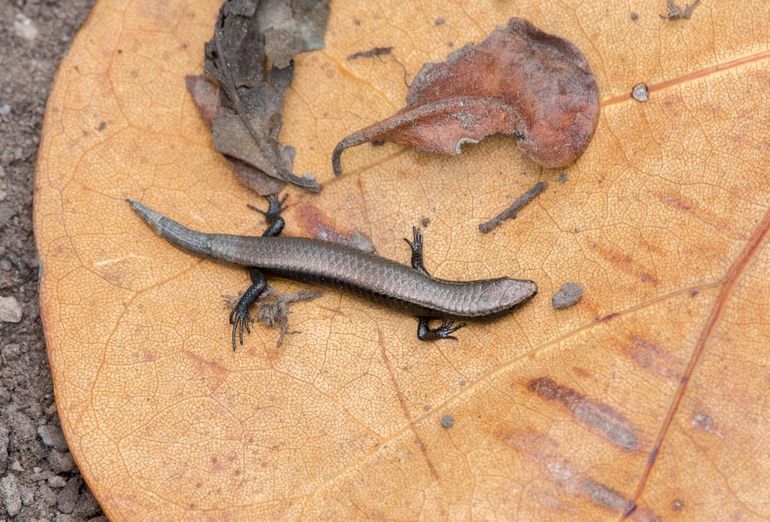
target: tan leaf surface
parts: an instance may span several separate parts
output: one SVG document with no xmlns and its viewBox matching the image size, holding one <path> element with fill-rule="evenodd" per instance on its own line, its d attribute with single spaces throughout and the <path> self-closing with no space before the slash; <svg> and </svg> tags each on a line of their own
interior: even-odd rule
<svg viewBox="0 0 770 522">
<path fill-rule="evenodd" d="M 296 171 L 317 173 L 324 188 L 319 197 L 293 192 L 287 235 L 315 235 L 320 229 L 367 234 L 382 255 L 406 262 L 410 227 L 426 217 L 426 266 L 441 278 L 508 276 L 535 279 L 542 293 L 524 308 L 498 322 L 468 326 L 457 343 L 419 343 L 414 319 L 333 291 L 294 307 L 290 323 L 297 332 L 276 351 L 277 331 L 258 327 L 241 350 L 231 352 L 223 297 L 246 287 L 247 272 L 190 256 L 165 243 L 135 217 L 123 200 L 131 196 L 189 225 L 206 230 L 257 234 L 263 225 L 244 204 L 254 200 L 212 148 L 209 134 L 185 90 L 184 75 L 199 72 L 219 1 L 101 0 L 62 65 L 48 107 L 38 169 L 35 214 L 42 269 L 41 305 L 60 415 L 73 454 L 106 512 L 115 519 L 391 518 L 610 519 L 741 519 L 770 519 L 770 421 L 768 339 L 770 328 L 770 187 L 767 182 L 770 144 L 770 3 L 703 1 L 690 20 L 662 21 L 666 2 L 641 2 L 635 22 L 625 1 L 334 2 L 324 50 L 300 56 L 287 99 L 281 141 L 297 146 Z M 492 138 L 451 158 L 422 154 L 393 145 L 348 150 L 345 176 L 333 180 L 329 159 L 337 139 L 402 107 L 409 80 L 425 61 L 443 60 L 451 49 L 482 38 L 512 16 L 523 16 L 547 32 L 567 37 L 585 53 L 599 83 L 603 109 L 594 139 L 577 164 L 561 172 L 544 171 L 525 159 L 510 138 Z M 537 180 L 549 180 L 550 188 L 518 216 L 486 236 L 476 225 L 499 211 Z M 568 279 L 583 283 L 586 297 L 570 310 L 554 311 L 549 298 Z M 345 60 L 358 51 L 393 46 L 392 56 Z M 633 84 L 648 82 L 651 100 L 643 104 L 628 98 Z M 280 292 L 305 287 L 278 281 Z"/>
</svg>

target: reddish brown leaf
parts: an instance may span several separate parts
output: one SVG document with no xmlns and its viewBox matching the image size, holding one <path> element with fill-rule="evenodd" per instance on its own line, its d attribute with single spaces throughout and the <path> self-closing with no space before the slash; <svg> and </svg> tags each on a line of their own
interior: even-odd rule
<svg viewBox="0 0 770 522">
<path fill-rule="evenodd" d="M 390 117 L 345 137 L 335 148 L 332 158 L 334 173 L 341 174 L 340 155 L 346 148 L 377 140 L 384 140 L 412 146 L 429 153 L 458 154 L 463 143 L 475 143 L 496 132 L 512 135 L 519 139 L 519 145 L 530 158 L 547 167 L 561 167 L 572 163 L 584 150 L 593 134 L 598 118 L 598 91 L 595 79 L 583 54 L 570 42 L 542 31 L 524 19 L 512 17 L 507 26 L 498 28 L 484 41 L 477 45 L 469 44 L 451 55 L 445 62 L 424 64 L 407 93 L 407 106 Z"/>
</svg>

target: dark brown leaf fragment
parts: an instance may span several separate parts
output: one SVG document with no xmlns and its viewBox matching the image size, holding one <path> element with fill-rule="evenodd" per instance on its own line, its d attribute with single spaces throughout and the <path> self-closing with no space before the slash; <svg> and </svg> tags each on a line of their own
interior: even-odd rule
<svg viewBox="0 0 770 522">
<path fill-rule="evenodd" d="M 505 210 L 490 220 L 479 225 L 479 230 L 483 233 L 487 233 L 499 225 L 507 219 L 515 219 L 519 210 L 520 210 L 532 201 L 536 197 L 544 191 L 547 187 L 547 183 L 541 181 L 537 183 L 519 197 Z"/>
<path fill-rule="evenodd" d="M 690 4 L 685 3 L 684 7 L 680 7 L 674 0 L 667 0 L 667 11 L 666 15 L 660 15 L 661 18 L 665 20 L 677 20 L 690 19 L 694 10 L 699 4 L 701 0 L 695 0 Z"/>
<path fill-rule="evenodd" d="M 561 167 L 571 163 L 583 152 L 594 132 L 599 112 L 598 90 L 595 79 L 583 54 L 571 42 L 543 32 L 524 19 L 512 18 L 507 26 L 498 28 L 479 45 L 469 44 L 450 55 L 445 62 L 425 64 L 415 78 L 409 90 L 405 107 L 390 117 L 345 137 L 335 148 L 331 159 L 335 174 L 341 174 L 340 156 L 345 149 L 375 140 L 384 140 L 411 146 L 423 151 L 444 154 L 458 154 L 463 143 L 476 143 L 488 135 L 502 133 L 517 137 L 520 148 L 533 160 L 547 167 Z"/>
<path fill-rule="evenodd" d="M 210 126 L 219 111 L 220 90 L 217 85 L 207 80 L 205 76 L 199 75 L 189 75 L 185 77 L 187 89 L 190 93 L 204 121 Z M 242 161 L 226 155 L 226 157 L 231 164 L 234 173 L 241 183 L 262 196 L 277 193 L 285 186 L 285 182 L 277 178 L 272 177 Z"/>
<path fill-rule="evenodd" d="M 205 45 L 205 73 L 220 89 L 218 107 L 211 99 L 211 94 L 195 82 L 188 81 L 188 86 L 204 118 L 211 121 L 214 146 L 235 163 L 236 173 L 241 181 L 260 194 L 277 192 L 286 181 L 316 193 L 321 189 L 313 176 L 298 176 L 292 173 L 294 151 L 292 147 L 281 145 L 277 139 L 281 126 L 281 113 L 284 91 L 291 84 L 293 72 L 291 60 L 296 53 L 321 47 L 328 11 L 328 0 L 225 0 L 216 21 L 213 38 Z"/>
<path fill-rule="evenodd" d="M 347 60 L 351 61 L 362 58 L 375 57 L 391 54 L 393 47 L 375 47 L 365 51 L 360 51 L 347 56 Z"/>
</svg>

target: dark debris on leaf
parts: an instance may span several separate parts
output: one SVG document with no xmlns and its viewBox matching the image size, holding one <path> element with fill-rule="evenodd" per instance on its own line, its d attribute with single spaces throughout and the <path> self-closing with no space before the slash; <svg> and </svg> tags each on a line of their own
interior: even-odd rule
<svg viewBox="0 0 770 522">
<path fill-rule="evenodd" d="M 346 59 L 350 61 L 362 58 L 377 57 L 391 54 L 393 47 L 375 47 L 365 51 L 360 51 L 349 55 Z"/>
<path fill-rule="evenodd" d="M 552 306 L 556 309 L 563 309 L 573 306 L 579 302 L 583 295 L 584 290 L 582 285 L 580 283 L 572 282 L 568 282 L 563 284 L 559 290 L 552 296 Z"/>
<path fill-rule="evenodd" d="M 699 4 L 701 0 L 694 0 L 691 4 L 685 3 L 683 8 L 673 0 L 667 0 L 667 13 L 659 16 L 665 20 L 685 20 L 690 19 L 695 9 Z"/>
<path fill-rule="evenodd" d="M 483 233 L 488 233 L 507 219 L 515 219 L 519 211 L 522 209 L 543 192 L 545 191 L 548 186 L 546 182 L 541 181 L 536 183 L 529 189 L 515 200 L 511 205 L 502 212 L 486 222 L 479 225 L 479 230 Z"/>
<path fill-rule="evenodd" d="M 311 175 L 296 176 L 292 171 L 294 152 L 293 147 L 278 143 L 284 92 L 291 84 L 293 73 L 292 57 L 299 52 L 321 48 L 328 14 L 328 0 L 226 0 L 221 7 L 212 38 L 206 45 L 204 70 L 207 78 L 213 82 L 216 93 L 203 85 L 201 77 L 187 77 L 187 86 L 204 119 L 211 124 L 215 147 L 232 161 L 238 179 L 253 190 L 261 194 L 277 193 L 286 181 L 316 193 L 321 187 Z"/>
</svg>

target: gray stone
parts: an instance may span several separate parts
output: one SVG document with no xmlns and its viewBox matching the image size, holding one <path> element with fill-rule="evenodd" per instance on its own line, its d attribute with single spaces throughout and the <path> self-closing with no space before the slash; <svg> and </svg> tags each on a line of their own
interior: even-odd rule
<svg viewBox="0 0 770 522">
<path fill-rule="evenodd" d="M 44 484 L 40 486 L 39 485 L 36 497 L 38 498 L 39 503 L 49 509 L 56 504 L 57 497 L 55 493 L 48 485 Z"/>
<path fill-rule="evenodd" d="M 80 518 L 88 518 L 100 512 L 100 506 L 91 492 L 86 488 L 82 488 L 83 491 L 78 500 L 75 512 Z"/>
<path fill-rule="evenodd" d="M 15 409 L 13 405 L 8 410 L 6 414 L 7 422 L 14 436 L 26 440 L 33 439 L 36 433 L 35 424 L 31 421 L 27 415 Z M 6 349 L 3 350 L 3 355 L 6 355 Z M 7 349 L 11 349 L 10 345 Z"/>
<path fill-rule="evenodd" d="M 34 498 L 34 488 L 30 486 L 21 485 L 20 487 L 22 504 L 25 506 L 29 506 L 33 504 Z"/>
<path fill-rule="evenodd" d="M 10 517 L 14 517 L 20 512 L 22 504 L 20 491 L 18 481 L 14 475 L 7 475 L 0 480 L 0 497 L 1 497 L 6 510 Z"/>
<path fill-rule="evenodd" d="M 57 475 L 53 475 L 48 478 L 48 485 L 53 488 L 59 489 L 65 487 L 67 482 L 65 478 L 61 476 Z"/>
<path fill-rule="evenodd" d="M 79 477 L 72 477 L 67 483 L 57 496 L 57 506 L 60 511 L 68 514 L 73 512 L 77 504 L 77 502 L 80 492 L 79 492 L 82 481 Z"/>
<path fill-rule="evenodd" d="M 47 424 L 38 427 L 37 432 L 43 443 L 48 447 L 53 447 L 61 451 L 67 451 L 68 449 L 67 443 L 61 430 L 56 424 Z"/>
<path fill-rule="evenodd" d="M 16 298 L 12 296 L 0 296 L 0 322 L 19 323 L 22 318 L 22 310 L 21 306 Z"/>
<path fill-rule="evenodd" d="M 64 452 L 64 453 L 52 450 L 48 457 L 48 462 L 56 473 L 65 473 L 70 471 L 75 468 L 73 458 L 69 452 Z"/>
<path fill-rule="evenodd" d="M 632 93 L 631 94 L 632 98 L 640 102 L 644 103 L 649 100 L 649 90 L 647 85 L 643 83 L 640 83 L 635 85 L 632 89 Z"/>
<path fill-rule="evenodd" d="M 21 13 L 18 13 L 14 22 L 14 28 L 16 35 L 28 41 L 32 41 L 36 39 L 38 35 L 38 30 L 33 21 Z"/>
<path fill-rule="evenodd" d="M 0 424 L 0 475 L 4 474 L 7 468 L 8 454 L 8 449 L 10 441 L 9 436 L 9 432 L 8 428 L 4 425 Z"/>
<path fill-rule="evenodd" d="M 559 290 L 552 296 L 552 306 L 556 309 L 564 309 L 572 306 L 579 302 L 583 295 L 583 288 L 581 284 L 573 282 L 568 282 L 563 284 Z"/>
</svg>

